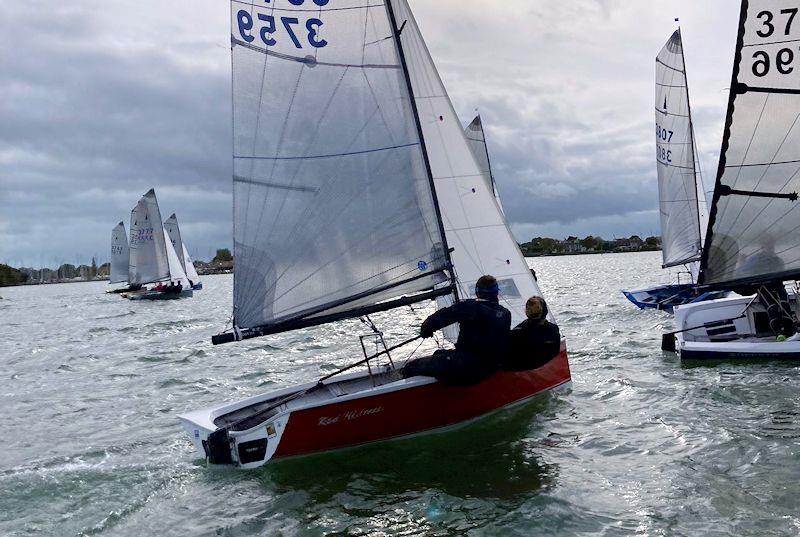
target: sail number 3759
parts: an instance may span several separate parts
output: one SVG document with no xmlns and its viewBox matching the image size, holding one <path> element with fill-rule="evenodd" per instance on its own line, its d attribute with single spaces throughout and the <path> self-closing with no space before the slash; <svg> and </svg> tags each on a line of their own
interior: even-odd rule
<svg viewBox="0 0 800 537">
<path fill-rule="evenodd" d="M 318 18 L 309 18 L 302 21 L 297 17 L 282 16 L 278 17 L 261 13 L 255 13 L 256 19 L 246 10 L 239 10 L 236 16 L 239 34 L 245 42 L 252 43 L 258 36 L 263 44 L 270 47 L 277 45 L 280 39 L 289 39 L 297 49 L 302 49 L 306 44 L 314 48 L 323 48 L 329 43 L 319 35 L 324 22 Z M 330 0 L 310 0 L 319 7 L 327 5 Z M 288 0 L 292 5 L 301 6 L 305 0 Z"/>
<path fill-rule="evenodd" d="M 798 12 L 799 8 L 786 8 L 775 12 L 766 10 L 759 12 L 756 16 L 760 23 L 760 27 L 755 32 L 759 38 L 770 38 L 777 34 L 777 38 L 790 36 L 793 23 Z M 752 72 L 757 77 L 765 77 L 773 68 L 783 75 L 788 75 L 794 71 L 793 63 L 795 58 L 795 53 L 793 49 L 785 47 L 778 50 L 774 57 L 764 50 L 758 50 L 752 53 Z"/>
</svg>

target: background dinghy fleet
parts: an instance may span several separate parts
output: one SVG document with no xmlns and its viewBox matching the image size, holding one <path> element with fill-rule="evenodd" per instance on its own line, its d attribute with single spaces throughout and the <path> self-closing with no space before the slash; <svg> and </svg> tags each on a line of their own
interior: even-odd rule
<svg viewBox="0 0 800 537">
<path fill-rule="evenodd" d="M 132 300 L 166 300 L 192 296 L 194 291 L 202 288 L 202 284 L 182 237 L 174 212 L 163 224 L 155 192 L 152 188 L 139 201 L 131 212 L 129 241 L 122 220 L 111 232 L 111 251 L 110 284 L 126 284 L 107 292 Z"/>
</svg>

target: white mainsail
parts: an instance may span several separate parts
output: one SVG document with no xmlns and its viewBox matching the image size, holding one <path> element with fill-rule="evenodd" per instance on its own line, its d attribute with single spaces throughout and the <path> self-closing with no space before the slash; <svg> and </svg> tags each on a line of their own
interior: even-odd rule
<svg viewBox="0 0 800 537">
<path fill-rule="evenodd" d="M 445 295 L 474 296 L 474 282 L 483 274 L 493 274 L 499 281 L 502 303 L 512 311 L 514 323 L 524 319 L 524 301 L 540 292 L 471 149 L 405 0 L 376 4 L 366 0 L 348 0 L 346 5 L 316 2 L 313 12 L 298 11 L 298 1 L 276 0 L 267 5 L 245 5 L 232 0 L 233 109 L 234 127 L 234 324 L 239 338 L 245 330 L 257 335 L 331 321 Z M 292 31 L 294 23 L 309 30 L 301 35 Z"/>
<path fill-rule="evenodd" d="M 316 2 L 312 11 L 299 10 L 297 1 L 277 0 L 253 5 L 232 1 L 233 122 L 234 126 L 234 322 L 238 329 L 280 330 L 290 326 L 352 316 L 402 296 L 430 296 L 436 285 L 448 280 L 449 262 L 408 88 L 385 4 L 364 0 L 348 0 L 345 4 Z"/>
<path fill-rule="evenodd" d="M 749 0 L 742 3 L 736 51 L 725 127 L 701 271 L 701 283 L 730 285 L 773 282 L 800 278 L 800 213 L 798 199 L 800 188 L 800 67 L 797 60 L 800 35 L 800 1 Z"/>
<path fill-rule="evenodd" d="M 464 132 L 470 148 L 483 175 L 485 181 L 493 193 L 496 201 L 502 212 L 502 206 L 496 184 L 494 179 L 488 152 L 485 135 L 482 124 L 481 116 L 477 114 L 470 124 L 465 128 Z"/>
<path fill-rule="evenodd" d="M 198 284 L 200 280 L 199 274 L 197 272 L 193 262 L 184 243 L 182 244 L 184 265 L 186 268 L 185 272 L 187 277 L 192 283 L 194 285 Z"/>
<path fill-rule="evenodd" d="M 695 160 L 695 145 L 682 42 L 680 30 L 676 30 L 656 57 L 655 106 L 656 160 L 658 174 L 663 266 L 668 267 L 699 261 L 706 221 L 702 221 L 700 213 L 706 214 L 705 201 L 701 182 L 697 180 Z"/>
<path fill-rule="evenodd" d="M 110 274 L 109 283 L 119 283 L 128 281 L 128 277 L 129 261 L 130 257 L 129 252 L 128 238 L 123 221 L 119 223 L 112 231 L 111 240 L 111 253 Z"/>
<path fill-rule="evenodd" d="M 170 275 L 166 244 L 160 212 L 154 190 L 150 189 L 139 201 L 131 213 L 130 242 L 129 283 L 141 285 L 169 279 Z"/>
<path fill-rule="evenodd" d="M 500 286 L 501 303 L 511 311 L 513 325 L 525 319 L 524 307 L 527 298 L 542 295 L 495 199 L 494 192 L 484 179 L 484 174 L 473 155 L 453 107 L 406 0 L 393 0 L 397 20 L 405 26 L 400 38 L 408 61 L 408 69 L 440 207 L 448 244 L 453 250 L 451 256 L 457 274 L 459 295 L 463 298 L 474 296 L 474 284 L 481 275 L 490 274 L 496 277 Z"/>
<path fill-rule="evenodd" d="M 174 212 L 164 223 L 164 229 L 176 253 L 182 253 L 184 249 L 181 234 L 176 215 Z M 185 271 L 186 269 L 183 257 L 181 256 L 181 265 Z"/>
</svg>

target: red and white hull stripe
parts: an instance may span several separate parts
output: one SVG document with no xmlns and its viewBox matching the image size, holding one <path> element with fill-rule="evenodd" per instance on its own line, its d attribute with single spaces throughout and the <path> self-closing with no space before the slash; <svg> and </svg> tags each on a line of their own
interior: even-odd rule
<svg viewBox="0 0 800 537">
<path fill-rule="evenodd" d="M 300 398 L 280 408 L 278 413 L 248 431 L 229 431 L 234 463 L 245 468 L 261 466 L 270 460 L 331 450 L 431 431 L 457 425 L 522 402 L 536 395 L 558 388 L 571 380 L 566 348 L 562 342 L 561 354 L 538 369 L 516 372 L 500 372 L 477 385 L 469 387 L 456 387 L 444 385 L 428 377 L 405 379 L 351 393 L 334 394 L 329 397 Z M 217 428 L 213 421 L 218 417 L 261 401 L 283 397 L 312 385 L 307 385 L 272 393 L 216 408 L 200 410 L 180 416 L 185 428 L 192 436 L 199 451 L 205 456 L 203 441 Z M 343 376 L 342 381 L 358 380 L 363 374 Z"/>
</svg>

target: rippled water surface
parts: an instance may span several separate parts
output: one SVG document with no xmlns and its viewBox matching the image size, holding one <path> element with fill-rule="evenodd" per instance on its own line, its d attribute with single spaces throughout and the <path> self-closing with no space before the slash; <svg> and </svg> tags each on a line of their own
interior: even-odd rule
<svg viewBox="0 0 800 537">
<path fill-rule="evenodd" d="M 635 535 L 796 535 L 800 533 L 800 415 L 798 367 L 784 364 L 747 364 L 683 367 L 675 357 L 660 352 L 660 330 L 672 321 L 662 313 L 639 311 L 625 301 L 618 289 L 668 281 L 657 253 L 543 258 L 530 260 L 569 343 L 573 388 L 453 432 L 287 461 L 255 471 L 207 468 L 197 457 L 174 416 L 181 411 L 234 399 L 315 378 L 361 355 L 356 335 L 365 331 L 358 321 L 212 348 L 209 336 L 223 328 L 230 314 L 231 276 L 205 277 L 205 288 L 190 299 L 156 303 L 131 302 L 104 293 L 106 284 L 88 283 L 0 289 L 0 403 L 4 412 L 0 472 L 0 535 Z M 375 316 L 393 342 L 416 330 L 428 308 Z"/>
</svg>

